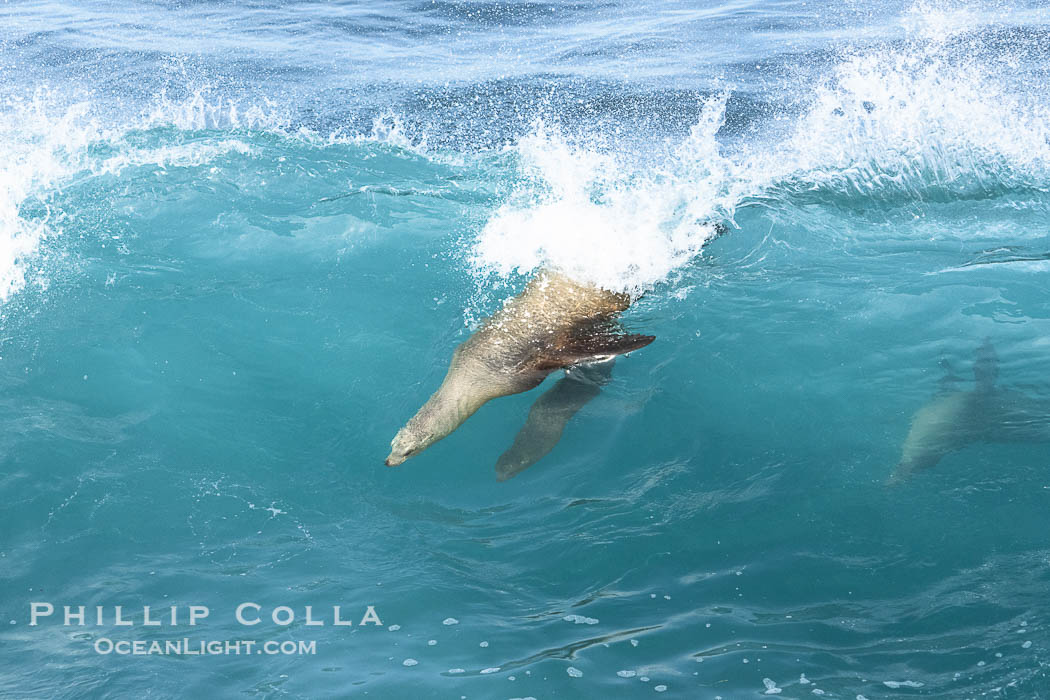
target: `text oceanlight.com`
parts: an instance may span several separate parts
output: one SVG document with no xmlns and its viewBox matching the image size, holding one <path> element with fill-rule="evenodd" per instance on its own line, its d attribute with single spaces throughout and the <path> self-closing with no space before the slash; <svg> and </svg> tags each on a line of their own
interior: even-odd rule
<svg viewBox="0 0 1050 700">
<path fill-rule="evenodd" d="M 316 641 L 287 640 L 279 641 L 236 640 L 216 641 L 205 641 L 185 639 L 160 641 L 132 640 L 120 640 L 116 641 L 103 637 L 94 642 L 94 649 L 98 654 L 137 655 L 178 655 L 182 656 L 247 655 L 259 654 L 270 655 L 316 655 Z"/>
</svg>

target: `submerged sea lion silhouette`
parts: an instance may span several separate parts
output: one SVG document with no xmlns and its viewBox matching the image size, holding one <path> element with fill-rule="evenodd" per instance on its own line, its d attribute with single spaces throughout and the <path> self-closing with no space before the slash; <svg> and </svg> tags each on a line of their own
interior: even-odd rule
<svg viewBox="0 0 1050 700">
<path fill-rule="evenodd" d="M 632 299 L 628 294 L 609 291 L 590 284 L 580 283 L 552 270 L 543 270 L 532 279 L 521 294 L 509 300 L 454 352 L 447 375 L 439 388 L 394 437 L 386 466 L 397 466 L 451 433 L 490 399 L 531 390 L 553 371 L 606 359 L 644 347 L 654 340 L 655 336 L 624 333 L 616 321 L 619 314 L 630 306 Z"/>
<path fill-rule="evenodd" d="M 548 454 L 558 442 L 567 424 L 578 411 L 601 392 L 601 388 L 610 381 L 615 359 L 569 368 L 562 379 L 537 399 L 530 410 L 526 423 L 518 433 L 511 447 L 499 457 L 495 468 L 498 480 L 504 481 L 513 477 L 536 463 Z"/>
<path fill-rule="evenodd" d="M 961 391 L 955 388 L 960 379 L 949 372 L 942 382 L 941 392 L 916 413 L 903 447 L 900 462 L 887 483 L 899 483 L 917 471 L 933 467 L 946 455 L 974 442 L 1050 442 L 1050 402 L 1032 397 L 1022 392 L 998 387 L 999 357 L 988 338 L 977 350 L 973 369 L 975 384 L 973 391 Z"/>
</svg>

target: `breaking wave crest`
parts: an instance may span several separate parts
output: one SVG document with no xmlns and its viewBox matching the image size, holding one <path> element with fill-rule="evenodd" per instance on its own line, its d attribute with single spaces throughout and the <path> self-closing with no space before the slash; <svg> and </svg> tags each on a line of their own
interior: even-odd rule
<svg viewBox="0 0 1050 700">
<path fill-rule="evenodd" d="M 48 197 L 80 174 L 117 174 L 127 166 L 147 164 L 184 166 L 203 163 L 232 150 L 246 152 L 249 146 L 227 136 L 215 142 L 173 143 L 144 148 L 126 143 L 126 137 L 133 132 L 159 128 L 175 128 L 178 132 L 205 129 L 248 129 L 280 126 L 282 119 L 269 106 L 244 108 L 233 102 L 207 99 L 201 91 L 182 101 L 172 101 L 162 94 L 155 103 L 132 119 L 118 120 L 90 100 L 70 101 L 55 91 L 41 88 L 27 98 L 11 98 L 0 104 L 0 305 L 32 282 L 46 287 L 48 279 L 43 272 L 33 273 L 33 263 L 43 242 L 62 233 L 61 212 L 52 211 Z M 24 216 L 24 210 L 32 204 L 34 216 Z"/>
<path fill-rule="evenodd" d="M 324 136 L 293 124 L 288 112 L 266 100 L 246 105 L 204 89 L 190 92 L 184 99 L 172 99 L 165 93 L 129 118 L 118 114 L 120 107 L 87 100 L 73 100 L 53 89 L 42 87 L 29 96 L 0 102 L 0 306 L 31 283 L 46 287 L 50 277 L 39 264 L 42 244 L 63 234 L 63 213 L 53 209 L 49 199 L 57 191 L 80 178 L 98 175 L 120 175 L 126 168 L 138 166 L 169 167 L 195 167 L 232 153 L 250 154 L 254 135 L 264 132 L 321 144 L 372 141 L 407 150 L 422 148 L 403 133 L 400 120 L 388 115 L 375 120 L 370 134 L 346 136 L 338 132 Z M 143 133 L 153 130 L 165 131 L 156 138 L 140 138 Z"/>
<path fill-rule="evenodd" d="M 731 217 L 739 194 L 731 189 L 740 179 L 732 162 L 722 156 L 715 136 L 724 119 L 725 97 L 719 97 L 704 103 L 699 121 L 662 165 L 636 167 L 614 153 L 575 143 L 539 123 L 534 132 L 513 146 L 527 183 L 494 213 L 477 238 L 472 257 L 476 270 L 504 275 L 524 274 L 543 266 L 552 266 L 579 280 L 636 293 L 664 279 L 676 269 L 692 260 L 716 232 L 715 222 Z"/>
<path fill-rule="evenodd" d="M 1045 192 L 1050 185 L 1050 109 L 1040 94 L 1019 94 L 1002 82 L 1000 74 L 976 55 L 952 63 L 942 44 L 935 44 L 923 52 L 904 50 L 851 56 L 817 89 L 810 105 L 778 160 L 788 167 L 771 171 L 771 180 L 794 190 L 816 189 L 864 197 L 961 197 L 995 193 L 1007 189 L 1035 189 Z"/>
<path fill-rule="evenodd" d="M 961 52 L 956 37 L 967 34 L 966 16 L 953 15 L 950 23 L 934 11 L 918 9 L 905 18 L 913 37 L 897 48 L 848 52 L 814 89 L 783 140 L 747 146 L 730 155 L 723 153 L 716 135 L 724 120 L 725 96 L 708 100 L 688 137 L 657 165 L 638 166 L 600 147 L 587 147 L 542 124 L 513 147 L 524 179 L 513 197 L 496 211 L 478 235 L 471 257 L 476 272 L 509 276 L 549 265 L 605 287 L 638 292 L 670 278 L 697 256 L 715 231 L 713 221 L 732 220 L 738 208 L 758 198 L 786 203 L 891 201 L 914 204 L 977 197 L 992 197 L 1018 190 L 1050 193 L 1050 111 L 1045 88 L 1008 80 L 1013 57 L 968 40 Z"/>
<path fill-rule="evenodd" d="M 31 264 L 44 241 L 62 234 L 61 215 L 48 209 L 48 195 L 78 174 L 119 173 L 129 165 L 199 165 L 231 152 L 249 153 L 258 131 L 328 147 L 367 142 L 439 161 L 451 169 L 477 167 L 515 185 L 473 230 L 463 255 L 475 276 L 511 278 L 547 265 L 601 286 L 638 293 L 671 279 L 700 255 L 723 221 L 731 224 L 741 207 L 759 199 L 787 204 L 883 202 L 916 204 L 974 197 L 995 197 L 1015 190 L 1050 193 L 1050 107 L 1045 86 L 1014 75 L 1009 43 L 973 39 L 971 18 L 963 12 L 947 19 L 920 5 L 903 19 L 907 40 L 888 46 L 847 51 L 802 100 L 802 109 L 773 117 L 791 123 L 781 139 L 761 138 L 727 147 L 723 129 L 730 91 L 709 96 L 698 105 L 695 125 L 675 144 L 654 136 L 650 152 L 618 143 L 615 133 L 593 134 L 559 125 L 556 119 L 539 120 L 493 160 L 491 152 L 438 152 L 406 116 L 387 111 L 361 133 L 340 129 L 322 135 L 297 126 L 294 110 L 263 100 L 247 106 L 201 89 L 180 100 L 162 95 L 131 119 L 117 118 L 88 101 L 69 103 L 48 90 L 0 104 L 0 304 L 34 281 L 45 285 L 48 277 Z M 168 136 L 143 140 L 128 135 L 150 129 L 168 129 Z"/>
</svg>

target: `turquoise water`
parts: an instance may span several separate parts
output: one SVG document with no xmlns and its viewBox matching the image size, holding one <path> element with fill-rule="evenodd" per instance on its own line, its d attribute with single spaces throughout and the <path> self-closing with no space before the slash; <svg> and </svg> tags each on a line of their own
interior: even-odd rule
<svg viewBox="0 0 1050 700">
<path fill-rule="evenodd" d="M 695 4 L 388 2 L 370 4 L 118 2 L 66 6 L 47 2 L 4 4 L 0 21 L 0 571 L 0 697 L 548 698 L 637 697 L 1048 698 L 1050 442 L 1050 109 L 1047 11 L 1035 5 L 765 3 Z M 394 470 L 382 465 L 393 435 L 441 382 L 453 349 L 544 265 L 637 296 L 624 323 L 657 341 L 619 361 L 546 458 L 504 482 L 495 469 L 540 395 L 558 382 L 489 403 L 452 435 Z M 937 465 L 889 486 L 917 413 L 947 391 L 975 392 L 975 352 L 987 339 L 998 357 L 998 387 L 1011 391 L 1015 431 L 996 434 L 985 412 L 957 422 L 960 435 Z M 314 654 L 101 654 L 105 641 L 315 641 Z M 259 604 L 259 625 L 240 625 L 233 611 L 245 601 Z M 164 616 L 176 605 L 178 625 L 146 626 L 143 605 Z M 61 605 L 86 606 L 86 625 L 63 625 Z M 30 626 L 32 602 L 54 604 L 56 612 Z M 188 606 L 208 606 L 209 616 L 190 627 Z M 275 625 L 271 611 L 290 606 L 295 622 Z M 382 625 L 359 625 L 371 605 Z M 354 625 L 334 626 L 333 605 Z M 326 625 L 306 625 L 306 606 Z"/>
</svg>

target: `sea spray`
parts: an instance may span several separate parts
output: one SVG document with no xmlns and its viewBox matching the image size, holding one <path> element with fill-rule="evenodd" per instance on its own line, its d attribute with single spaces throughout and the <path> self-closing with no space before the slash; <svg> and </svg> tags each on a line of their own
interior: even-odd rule
<svg viewBox="0 0 1050 700">
<path fill-rule="evenodd" d="M 528 274 L 544 266 L 555 267 L 574 278 L 610 289 L 638 294 L 667 278 L 673 272 L 696 257 L 717 231 L 715 223 L 731 216 L 739 194 L 732 189 L 736 167 L 722 155 L 715 135 L 724 121 L 725 95 L 704 102 L 697 124 L 663 163 L 638 167 L 611 151 L 583 144 L 542 123 L 513 147 L 524 175 L 523 184 L 492 216 L 477 237 L 470 259 L 476 272 L 503 275 Z"/>
</svg>

